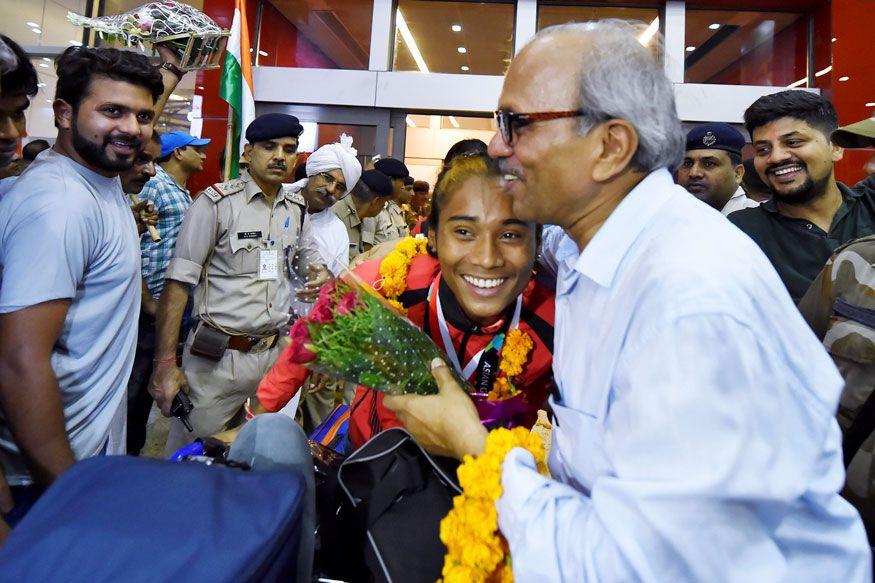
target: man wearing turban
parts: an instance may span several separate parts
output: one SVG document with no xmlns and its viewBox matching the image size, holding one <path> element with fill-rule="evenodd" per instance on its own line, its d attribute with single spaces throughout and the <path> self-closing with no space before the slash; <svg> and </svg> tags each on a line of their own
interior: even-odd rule
<svg viewBox="0 0 875 583">
<path fill-rule="evenodd" d="M 342 133 L 339 142 L 322 146 L 310 155 L 306 162 L 306 178 L 292 184 L 292 190 L 300 192 L 307 204 L 307 209 L 318 248 L 329 270 L 337 276 L 348 261 L 349 238 L 343 223 L 331 210 L 333 204 L 346 196 L 358 181 L 362 173 L 362 167 L 356 156 L 357 152 L 352 146 L 352 137 Z"/>
</svg>

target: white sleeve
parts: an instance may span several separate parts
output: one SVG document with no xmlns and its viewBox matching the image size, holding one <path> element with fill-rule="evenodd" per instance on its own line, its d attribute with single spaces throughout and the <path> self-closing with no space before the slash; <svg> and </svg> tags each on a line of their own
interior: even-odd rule
<svg viewBox="0 0 875 583">
<path fill-rule="evenodd" d="M 781 525 L 782 539 L 775 532 L 783 517 L 798 510 L 803 492 L 813 507 L 811 516 L 835 511 L 844 474 L 840 454 L 840 435 L 828 404 L 813 400 L 781 359 L 770 354 L 749 328 L 724 314 L 681 317 L 651 333 L 647 339 L 622 352 L 614 370 L 610 407 L 603 420 L 567 407 L 557 413 L 564 443 L 572 445 L 554 451 L 570 481 L 580 484 L 576 488 L 537 474 L 531 454 L 520 449 L 513 450 L 504 461 L 502 477 L 503 495 L 497 504 L 500 528 L 509 542 L 515 575 L 519 581 L 784 581 L 788 556 L 810 554 L 813 562 L 834 570 L 835 581 L 860 581 L 861 572 L 850 570 L 845 543 L 857 535 L 846 511 L 835 512 L 837 531 L 817 537 L 800 517 Z M 612 469 L 588 484 L 584 472 L 599 455 Z M 838 394 L 842 378 L 826 373 L 822 379 Z"/>
</svg>

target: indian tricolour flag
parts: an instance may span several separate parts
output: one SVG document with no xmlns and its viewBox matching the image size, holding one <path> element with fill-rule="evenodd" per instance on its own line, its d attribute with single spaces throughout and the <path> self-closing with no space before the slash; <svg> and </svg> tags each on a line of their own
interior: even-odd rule
<svg viewBox="0 0 875 583">
<path fill-rule="evenodd" d="M 254 95 L 252 77 L 252 70 L 248 24 L 246 18 L 246 7 L 245 0 L 236 0 L 234 15 L 222 71 L 221 83 L 219 91 L 220 97 L 229 104 L 229 116 L 224 165 L 225 180 L 239 177 L 239 159 L 245 143 L 244 132 L 255 116 Z"/>
</svg>

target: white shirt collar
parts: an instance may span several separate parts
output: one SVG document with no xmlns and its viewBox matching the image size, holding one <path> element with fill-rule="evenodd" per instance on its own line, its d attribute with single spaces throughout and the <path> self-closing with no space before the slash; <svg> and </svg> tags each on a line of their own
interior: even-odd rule
<svg viewBox="0 0 875 583">
<path fill-rule="evenodd" d="M 650 173 L 629 192 L 611 214 L 576 260 L 574 269 L 603 287 L 610 287 L 621 261 L 641 232 L 656 212 L 671 196 L 675 186 L 670 173 L 663 167 Z M 560 249 L 559 259 L 567 259 L 568 245 L 563 245 Z"/>
</svg>

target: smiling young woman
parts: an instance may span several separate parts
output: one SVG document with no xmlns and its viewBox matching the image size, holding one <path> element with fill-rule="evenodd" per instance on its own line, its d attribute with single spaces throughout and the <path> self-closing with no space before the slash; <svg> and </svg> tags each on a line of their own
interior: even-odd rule
<svg viewBox="0 0 875 583">
<path fill-rule="evenodd" d="M 523 394 L 524 410 L 500 423 L 531 427 L 537 419 L 537 410 L 543 406 L 551 382 L 554 294 L 532 279 L 540 228 L 534 223 L 522 221 L 512 211 L 512 199 L 500 192 L 498 167 L 484 154 L 457 159 L 437 180 L 429 223 L 429 253 L 422 252 L 422 245 L 401 245 L 416 250 L 402 257 L 397 253 L 359 265 L 355 272 L 378 290 L 391 288 L 390 299 L 397 300 L 407 311 L 407 317 L 431 337 L 478 392 L 488 393 L 498 386 L 496 393 L 507 397 L 507 383 Z M 358 386 L 350 413 L 350 438 L 355 448 L 383 429 L 402 425 L 382 404 L 382 395 Z M 257 394 L 262 406 L 273 412 L 283 407 L 297 391 L 307 373 L 281 358 L 261 384 Z M 393 269 L 392 285 L 384 286 L 388 263 L 403 270 Z M 504 362 L 510 355 L 515 363 Z"/>
</svg>

